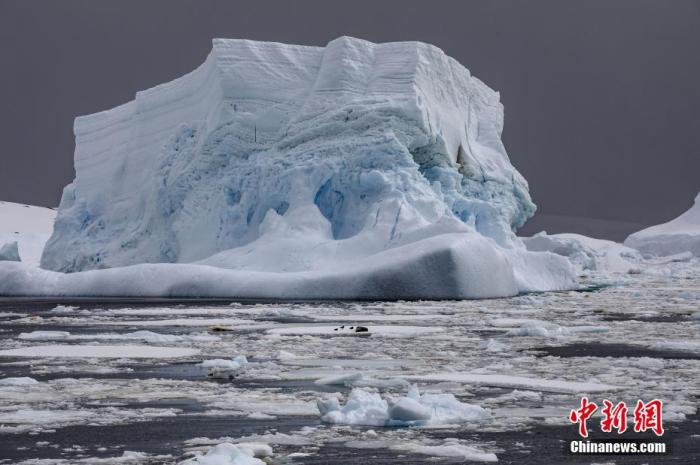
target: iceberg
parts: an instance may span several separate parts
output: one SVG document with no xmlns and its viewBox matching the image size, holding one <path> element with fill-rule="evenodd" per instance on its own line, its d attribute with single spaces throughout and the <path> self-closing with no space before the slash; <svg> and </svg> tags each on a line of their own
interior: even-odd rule
<svg viewBox="0 0 700 465">
<path fill-rule="evenodd" d="M 633 273 L 638 271 L 643 259 L 640 253 L 634 249 L 612 241 L 593 238 L 573 233 L 547 234 L 545 230 L 530 237 L 521 238 L 528 250 L 533 251 L 548 251 L 568 258 L 579 273 L 586 273 L 591 271 L 625 273 Z"/>
<path fill-rule="evenodd" d="M 64 189 L 53 232 L 44 249 L 40 269 L 18 263 L 0 266 L 0 294 L 176 296 L 247 297 L 251 298 L 454 299 L 508 296 L 530 291 L 561 290 L 575 287 L 575 274 L 567 259 L 549 252 L 529 252 L 513 232 L 535 212 L 526 181 L 511 164 L 500 137 L 503 127 L 503 108 L 497 94 L 437 47 L 418 42 L 375 43 L 343 36 L 322 47 L 215 38 L 211 52 L 200 68 L 171 82 L 137 93 L 133 101 L 109 110 L 75 119 L 75 180 Z"/>
<path fill-rule="evenodd" d="M 646 256 L 667 256 L 691 252 L 694 257 L 700 257 L 700 192 L 695 198 L 693 206 L 680 216 L 666 223 L 650 227 L 632 234 L 625 240 L 624 245 L 638 250 Z"/>
<path fill-rule="evenodd" d="M 53 225 L 57 212 L 53 209 L 10 202 L 0 201 L 0 260 L 21 261 L 33 266 L 38 266 L 44 246 L 51 234 Z"/>
<path fill-rule="evenodd" d="M 477 405 L 462 403 L 449 393 L 420 393 L 416 385 L 412 385 L 405 396 L 383 398 L 378 393 L 362 388 L 355 388 L 349 393 L 346 404 L 341 406 L 337 397 L 331 397 L 317 400 L 317 404 L 321 417 L 321 421 L 328 423 L 373 426 L 430 426 L 477 422 L 489 418 L 490 412 Z"/>
</svg>

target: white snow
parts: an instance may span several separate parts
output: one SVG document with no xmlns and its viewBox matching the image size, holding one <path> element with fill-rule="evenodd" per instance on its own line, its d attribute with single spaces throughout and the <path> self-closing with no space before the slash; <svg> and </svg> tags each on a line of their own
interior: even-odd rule
<svg viewBox="0 0 700 465">
<path fill-rule="evenodd" d="M 75 179 L 64 191 L 53 233 L 42 255 L 42 270 L 20 265 L 0 264 L 0 295 L 198 296 L 268 298 L 364 298 L 368 299 L 479 298 L 516 295 L 521 292 L 574 288 L 574 274 L 567 260 L 554 254 L 528 252 L 512 231 L 534 213 L 526 182 L 511 164 L 502 143 L 503 109 L 497 94 L 436 47 L 418 42 L 376 44 L 343 36 L 320 48 L 243 40 L 214 39 L 212 51 L 202 66 L 177 80 L 137 93 L 133 101 L 113 109 L 76 119 Z"/>
<path fill-rule="evenodd" d="M 647 256 L 666 256 L 689 252 L 700 258 L 700 192 L 696 197 L 693 206 L 680 216 L 666 223 L 650 227 L 632 234 L 625 241 L 625 245 L 637 249 Z"/>
<path fill-rule="evenodd" d="M 198 354 L 199 349 L 149 346 L 145 345 L 44 345 L 40 346 L 32 346 L 13 349 L 0 350 L 0 356 L 19 357 L 37 357 L 100 358 L 171 358 L 186 357 Z"/>
<path fill-rule="evenodd" d="M 354 425 L 387 426 L 444 425 L 479 421 L 490 417 L 490 413 L 479 406 L 463 403 L 457 400 L 452 394 L 438 393 L 428 393 L 420 394 L 416 386 L 412 386 L 406 396 L 382 398 L 379 394 L 364 388 L 354 388 L 350 393 L 345 404 L 341 406 L 337 397 L 319 399 L 317 403 L 322 422 Z"/>
<path fill-rule="evenodd" d="M 44 245 L 50 237 L 56 215 L 56 210 L 47 208 L 0 201 L 0 250 L 4 246 L 17 242 L 19 258 L 24 262 L 33 266 L 38 266 Z M 0 251 L 0 261 L 3 255 Z"/>
<path fill-rule="evenodd" d="M 637 270 L 642 259 L 639 252 L 627 246 L 611 241 L 592 238 L 572 233 L 563 233 L 550 235 L 543 231 L 531 237 L 521 238 L 523 242 L 529 251 L 548 252 L 563 256 L 569 259 L 579 272 L 586 271 L 606 271 L 626 273 Z"/>
</svg>

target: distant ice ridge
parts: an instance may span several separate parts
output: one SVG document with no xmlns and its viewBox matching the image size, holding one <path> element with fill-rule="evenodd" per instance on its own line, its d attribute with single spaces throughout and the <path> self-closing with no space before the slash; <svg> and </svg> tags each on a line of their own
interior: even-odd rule
<svg viewBox="0 0 700 465">
<path fill-rule="evenodd" d="M 529 237 L 521 238 L 529 251 L 548 251 L 568 258 L 580 274 L 593 271 L 627 273 L 634 273 L 639 272 L 643 259 L 640 253 L 636 250 L 621 244 L 611 241 L 587 237 L 579 234 L 571 233 L 548 234 L 544 231 Z"/>
<path fill-rule="evenodd" d="M 574 287 L 574 274 L 567 260 L 552 253 L 529 253 L 512 232 L 535 212 L 525 181 L 510 163 L 500 139 L 504 111 L 497 94 L 436 47 L 418 42 L 376 44 L 343 36 L 322 48 L 240 40 L 216 39 L 205 64 L 181 78 L 136 94 L 135 100 L 114 109 L 76 119 L 75 181 L 65 188 L 54 230 L 41 259 L 42 268 L 72 275 L 31 270 L 13 275 L 13 283 L 0 284 L 0 293 L 79 293 L 83 295 L 149 295 L 326 298 L 478 298 Z M 107 268 L 109 272 L 84 272 Z"/>
<path fill-rule="evenodd" d="M 636 249 L 648 256 L 667 256 L 691 252 L 696 257 L 700 257 L 700 193 L 696 196 L 693 207 L 678 217 L 666 223 L 650 227 L 632 234 L 625 241 L 625 245 Z"/>
</svg>

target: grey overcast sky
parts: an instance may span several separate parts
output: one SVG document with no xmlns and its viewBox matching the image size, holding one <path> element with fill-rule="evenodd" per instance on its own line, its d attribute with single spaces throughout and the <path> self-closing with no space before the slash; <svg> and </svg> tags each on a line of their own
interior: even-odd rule
<svg viewBox="0 0 700 465">
<path fill-rule="evenodd" d="M 62 187 L 73 179 L 73 119 L 78 115 L 100 111 L 130 100 L 135 92 L 175 78 L 197 67 L 206 57 L 214 37 L 245 38 L 322 46 L 339 35 L 350 35 L 376 41 L 419 40 L 435 44 L 469 68 L 478 77 L 500 93 L 505 107 L 504 140 L 512 161 L 528 180 L 540 213 L 524 232 L 569 230 L 619 239 L 639 225 L 667 221 L 687 209 L 700 188 L 700 1 L 673 0 L 535 0 L 525 1 L 411 0 L 189 1 L 167 0 L 73 1 L 0 0 L 0 199 L 56 207 Z"/>
</svg>

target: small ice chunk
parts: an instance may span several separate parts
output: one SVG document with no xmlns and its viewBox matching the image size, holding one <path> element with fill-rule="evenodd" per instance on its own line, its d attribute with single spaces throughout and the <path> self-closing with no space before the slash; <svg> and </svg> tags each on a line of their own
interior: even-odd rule
<svg viewBox="0 0 700 465">
<path fill-rule="evenodd" d="M 260 456 L 263 457 L 272 454 L 271 448 L 265 444 L 239 444 L 235 445 L 227 442 L 216 445 L 205 454 L 196 456 L 190 459 L 180 462 L 180 465 L 265 465 L 265 462 L 256 457 Z"/>
<path fill-rule="evenodd" d="M 39 383 L 36 379 L 29 377 L 10 377 L 8 378 L 0 379 L 0 386 L 24 386 L 37 384 Z"/>
<path fill-rule="evenodd" d="M 58 305 L 51 310 L 49 311 L 52 313 L 71 313 L 78 309 L 79 307 L 74 306 Z"/>
<path fill-rule="evenodd" d="M 20 333 L 18 336 L 19 339 L 26 340 L 56 340 L 65 339 L 70 336 L 70 332 L 60 331 L 35 331 L 28 333 Z"/>
</svg>

